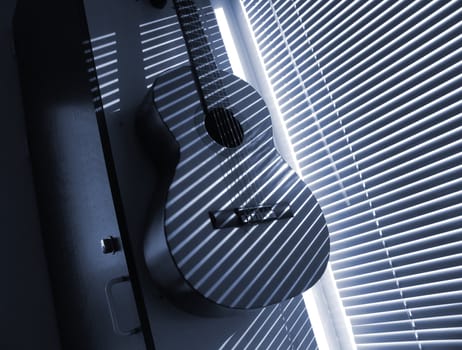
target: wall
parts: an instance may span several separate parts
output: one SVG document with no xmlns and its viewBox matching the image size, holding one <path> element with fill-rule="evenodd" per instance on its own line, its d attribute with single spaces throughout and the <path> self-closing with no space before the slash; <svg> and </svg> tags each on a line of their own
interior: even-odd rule
<svg viewBox="0 0 462 350">
<path fill-rule="evenodd" d="M 25 125 L 17 69 L 13 50 L 12 29 L 11 23 L 16 0 L 5 0 L 0 3 L 0 99 L 2 108 L 0 134 L 0 235 L 1 239 L 0 274 L 2 278 L 0 292 L 0 348 L 10 350 L 31 348 L 52 350 L 60 349 L 48 275 L 40 232 L 35 196 L 25 133 Z"/>
</svg>

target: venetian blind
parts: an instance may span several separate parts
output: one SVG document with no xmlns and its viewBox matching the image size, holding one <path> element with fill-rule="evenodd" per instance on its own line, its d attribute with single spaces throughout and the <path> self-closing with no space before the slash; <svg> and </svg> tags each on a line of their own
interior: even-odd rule
<svg viewBox="0 0 462 350">
<path fill-rule="evenodd" d="M 358 349 L 462 349 L 462 1 L 402 1 L 240 0 L 253 31 L 264 66 L 286 126 L 302 175 L 317 197 L 326 216 L 331 237 L 331 264 L 342 301 L 353 328 Z"/>
</svg>

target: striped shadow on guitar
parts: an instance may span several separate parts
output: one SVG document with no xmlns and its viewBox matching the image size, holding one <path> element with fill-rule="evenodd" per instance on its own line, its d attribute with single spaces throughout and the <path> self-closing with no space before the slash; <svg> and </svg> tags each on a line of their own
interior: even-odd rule
<svg viewBox="0 0 462 350">
<path fill-rule="evenodd" d="M 219 308 L 252 309 L 274 304 L 298 295 L 313 285 L 322 275 L 329 257 L 329 238 L 325 220 L 318 203 L 309 189 L 279 155 L 273 144 L 270 114 L 258 92 L 247 83 L 228 73 L 218 70 L 201 24 L 200 17 L 192 1 L 174 1 L 192 66 L 177 68 L 157 77 L 139 113 L 138 128 L 158 174 L 158 190 L 146 234 L 145 255 L 147 266 L 155 282 L 178 300 L 191 304 L 202 300 Z"/>
</svg>

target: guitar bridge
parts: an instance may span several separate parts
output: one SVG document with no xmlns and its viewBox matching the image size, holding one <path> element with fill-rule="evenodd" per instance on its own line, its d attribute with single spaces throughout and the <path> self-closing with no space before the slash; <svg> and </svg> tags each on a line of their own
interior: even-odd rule
<svg viewBox="0 0 462 350">
<path fill-rule="evenodd" d="M 294 215 L 288 203 L 279 203 L 272 205 L 262 205 L 254 207 L 239 208 L 215 211 L 210 211 L 209 214 L 212 224 L 215 229 L 224 228 L 239 227 L 247 225 L 252 225 L 275 220 L 279 220 L 293 217 Z"/>
</svg>

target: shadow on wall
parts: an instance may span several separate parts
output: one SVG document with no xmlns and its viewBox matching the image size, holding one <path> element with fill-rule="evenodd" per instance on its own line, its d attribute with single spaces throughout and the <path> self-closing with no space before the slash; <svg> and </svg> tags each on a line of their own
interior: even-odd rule
<svg viewBox="0 0 462 350">
<path fill-rule="evenodd" d="M 1 114 L 0 139 L 0 230 L 2 251 L 0 255 L 0 273 L 2 277 L 0 293 L 0 348 L 12 350 L 29 349 L 40 349 L 55 350 L 59 349 L 59 342 L 48 275 L 41 238 L 30 164 L 28 154 L 26 136 L 17 68 L 14 56 L 12 33 L 12 19 L 16 0 L 7 0 L 0 2 L 0 96 L 2 109 Z"/>
</svg>

